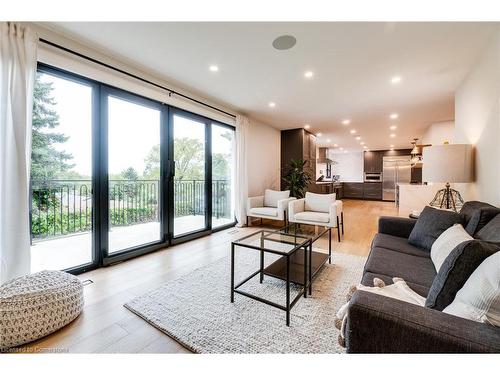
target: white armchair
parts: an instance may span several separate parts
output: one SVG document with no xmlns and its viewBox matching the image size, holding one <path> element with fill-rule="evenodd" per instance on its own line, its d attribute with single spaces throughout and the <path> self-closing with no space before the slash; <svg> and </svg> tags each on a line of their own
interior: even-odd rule
<svg viewBox="0 0 500 375">
<path fill-rule="evenodd" d="M 335 194 L 317 194 L 307 192 L 305 198 L 296 200 L 289 203 L 288 215 L 290 223 L 305 224 L 317 226 L 321 226 L 333 228 L 337 228 L 339 243 L 341 240 L 340 228 L 342 225 L 342 234 L 343 232 L 343 208 L 342 201 L 335 199 Z"/>
<path fill-rule="evenodd" d="M 288 204 L 297 198 L 289 197 L 290 191 L 278 191 L 267 189 L 264 196 L 249 197 L 247 203 L 247 224 L 250 225 L 249 217 L 256 217 L 261 219 L 280 220 L 287 222 L 287 216 Z"/>
</svg>

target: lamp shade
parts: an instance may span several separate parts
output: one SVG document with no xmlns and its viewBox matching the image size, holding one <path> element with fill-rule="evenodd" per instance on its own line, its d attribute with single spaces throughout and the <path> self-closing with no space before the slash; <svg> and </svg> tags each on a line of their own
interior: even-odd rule
<svg viewBox="0 0 500 375">
<path fill-rule="evenodd" d="M 424 148 L 423 153 L 423 163 L 422 180 L 426 182 L 447 183 L 445 182 L 456 183 L 465 183 L 473 181 L 473 162 L 472 145 L 468 144 L 449 144 L 447 145 L 437 145 Z"/>
</svg>

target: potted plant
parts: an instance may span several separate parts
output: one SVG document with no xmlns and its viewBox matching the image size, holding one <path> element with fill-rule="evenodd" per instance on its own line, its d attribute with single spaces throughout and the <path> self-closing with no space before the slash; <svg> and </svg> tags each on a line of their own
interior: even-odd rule
<svg viewBox="0 0 500 375">
<path fill-rule="evenodd" d="M 299 199 L 304 197 L 311 179 L 310 175 L 304 168 L 306 161 L 301 159 L 297 160 L 292 159 L 289 163 L 285 170 L 285 173 L 282 179 L 286 183 L 292 197 Z"/>
</svg>

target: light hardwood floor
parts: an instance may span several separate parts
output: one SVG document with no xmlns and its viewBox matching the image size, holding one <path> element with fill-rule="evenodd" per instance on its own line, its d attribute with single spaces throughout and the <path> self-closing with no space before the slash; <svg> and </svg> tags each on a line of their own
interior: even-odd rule
<svg viewBox="0 0 500 375">
<path fill-rule="evenodd" d="M 233 228 L 192 241 L 146 255 L 115 265 L 79 275 L 80 280 L 90 280 L 94 282 L 84 287 L 85 305 L 83 313 L 73 322 L 59 331 L 26 346 L 20 349 L 29 352 L 50 352 L 55 351 L 85 353 L 188 353 L 188 350 L 123 307 L 124 303 L 136 296 L 158 287 L 165 281 L 175 279 L 213 261 L 229 254 L 231 241 L 262 228 L 258 225 L 245 228 Z M 345 236 L 339 244 L 336 233 L 332 232 L 333 250 L 361 256 L 367 256 L 373 235 L 376 233 L 378 217 L 386 215 L 397 215 L 397 211 L 393 203 L 372 201 L 344 200 Z M 264 227 L 272 224 L 264 222 Z M 322 243 L 316 245 L 321 248 Z"/>
</svg>

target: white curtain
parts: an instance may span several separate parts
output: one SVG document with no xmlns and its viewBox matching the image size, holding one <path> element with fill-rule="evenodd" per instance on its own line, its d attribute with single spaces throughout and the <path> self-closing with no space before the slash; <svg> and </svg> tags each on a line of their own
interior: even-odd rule
<svg viewBox="0 0 500 375">
<path fill-rule="evenodd" d="M 0 284 L 14 277 L 30 273 L 30 240 L 29 217 L 29 184 L 31 145 L 32 102 L 34 79 L 36 72 L 36 62 L 37 40 L 36 35 L 27 28 L 17 23 L 5 22 L 0 22 Z"/>
<path fill-rule="evenodd" d="M 245 116 L 237 115 L 236 120 L 236 169 L 235 206 L 237 225 L 239 227 L 246 225 L 246 207 L 248 195 L 247 157 L 247 139 L 249 127 L 249 120 Z"/>
</svg>

